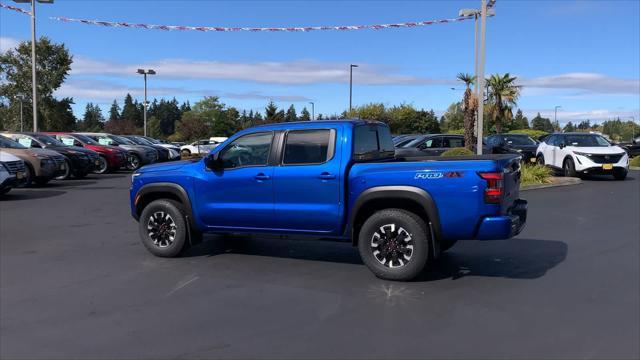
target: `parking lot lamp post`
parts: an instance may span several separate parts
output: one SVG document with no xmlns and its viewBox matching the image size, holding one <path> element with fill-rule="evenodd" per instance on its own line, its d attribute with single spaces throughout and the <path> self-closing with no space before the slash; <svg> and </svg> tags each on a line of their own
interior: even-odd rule
<svg viewBox="0 0 640 360">
<path fill-rule="evenodd" d="M 484 71 L 485 49 L 486 17 L 496 16 L 493 7 L 495 0 L 490 0 L 488 4 L 486 0 L 482 0 L 482 5 L 481 9 L 461 9 L 459 12 L 459 17 L 468 17 L 473 16 L 475 21 L 474 32 L 474 69 L 476 82 L 475 84 L 474 93 L 478 101 L 476 129 L 477 141 L 477 153 L 482 154 L 482 139 L 484 103 L 483 104 L 484 95 L 483 90 L 484 86 Z M 479 17 L 481 21 L 481 31 L 478 33 L 478 21 Z M 479 59 L 480 55 L 482 57 L 481 70 Z M 481 48 L 482 54 L 478 54 Z"/>
<path fill-rule="evenodd" d="M 563 106 L 555 106 L 554 109 L 554 127 L 556 124 L 559 128 L 559 124 L 557 122 L 557 110 Z"/>
<path fill-rule="evenodd" d="M 354 67 L 358 67 L 358 65 L 350 64 L 350 78 L 349 97 L 349 112 L 351 112 L 352 108 L 352 91 L 353 77 L 352 79 L 353 69 Z"/>
<path fill-rule="evenodd" d="M 144 132 L 144 136 L 147 136 L 147 109 L 148 105 L 147 96 L 147 75 L 154 75 L 157 73 L 152 69 L 145 70 L 143 69 L 138 69 L 136 73 L 141 74 L 144 76 L 144 102 L 143 106 L 144 110 L 143 112 Z"/>
<path fill-rule="evenodd" d="M 314 109 L 314 102 L 309 102 L 310 105 L 311 103 L 312 110 L 311 115 L 311 119 L 312 121 L 315 120 Z"/>
<path fill-rule="evenodd" d="M 19 3 L 31 3 L 31 42 L 32 52 L 31 56 L 32 68 L 32 96 L 33 118 L 33 131 L 36 132 L 38 128 L 37 109 L 37 89 L 36 66 L 36 2 L 41 3 L 47 4 L 51 4 L 55 1 L 51 0 L 13 0 L 14 2 Z"/>
</svg>

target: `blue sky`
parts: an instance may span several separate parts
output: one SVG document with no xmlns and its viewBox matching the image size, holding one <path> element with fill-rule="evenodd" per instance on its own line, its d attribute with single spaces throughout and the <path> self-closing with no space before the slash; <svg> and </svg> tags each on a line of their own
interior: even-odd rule
<svg viewBox="0 0 640 360">
<path fill-rule="evenodd" d="M 220 96 L 223 102 L 241 109 L 262 111 L 269 98 L 284 108 L 294 103 L 298 111 L 310 101 L 316 102 L 316 114 L 339 113 L 348 107 L 348 71 L 350 63 L 361 65 L 354 72 L 354 105 L 379 101 L 389 105 L 409 103 L 441 113 L 462 95 L 455 77 L 458 72 L 473 72 L 473 21 L 405 29 L 350 31 L 322 31 L 302 33 L 209 33 L 108 28 L 57 22 L 48 18 L 52 16 L 173 25 L 282 27 L 293 26 L 380 24 L 456 17 L 458 9 L 478 7 L 481 1 L 112 1 L 56 0 L 55 4 L 38 6 L 38 34 L 66 44 L 75 58 L 71 74 L 57 95 L 74 97 L 76 115 L 81 116 L 87 102 L 99 103 L 105 113 L 115 97 L 120 103 L 127 92 L 142 99 L 142 79 L 134 73 L 137 67 L 151 67 L 159 72 L 149 81 L 149 96 L 195 101 L 206 95 Z M 488 20 L 486 70 L 488 74 L 509 72 L 518 76 L 524 89 L 518 106 L 530 116 L 538 112 L 552 117 L 554 105 L 562 105 L 557 118 L 562 122 L 586 119 L 601 121 L 615 116 L 640 118 L 640 1 L 518 1 L 498 0 L 495 7 L 496 17 Z M 0 51 L 30 37 L 29 17 L 2 9 L 0 13 Z"/>
</svg>

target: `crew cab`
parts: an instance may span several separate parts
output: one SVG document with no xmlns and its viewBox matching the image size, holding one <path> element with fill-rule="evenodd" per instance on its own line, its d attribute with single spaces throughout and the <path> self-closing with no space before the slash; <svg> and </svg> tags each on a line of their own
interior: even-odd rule
<svg viewBox="0 0 640 360">
<path fill-rule="evenodd" d="M 561 169 L 565 176 L 574 177 L 593 174 L 602 175 L 611 175 L 617 180 L 625 180 L 629 169 L 629 157 L 625 150 L 618 146 L 612 144 L 601 135 L 590 133 L 559 133 L 548 136 L 537 148 L 537 164 L 548 166 L 555 169 Z"/>
<path fill-rule="evenodd" d="M 131 215 L 139 222 L 139 232 L 143 245 L 155 256 L 175 257 L 188 247 L 200 241 L 204 232 L 227 233 L 266 233 L 294 236 L 302 235 L 353 241 L 368 268 L 378 277 L 394 280 L 411 280 L 442 252 L 461 239 L 506 239 L 517 235 L 526 223 L 527 203 L 519 198 L 520 156 L 510 154 L 481 156 L 404 158 L 394 156 L 394 148 L 388 125 L 383 123 L 358 120 L 339 120 L 261 125 L 238 132 L 202 159 L 145 166 L 133 173 L 130 194 Z"/>
</svg>

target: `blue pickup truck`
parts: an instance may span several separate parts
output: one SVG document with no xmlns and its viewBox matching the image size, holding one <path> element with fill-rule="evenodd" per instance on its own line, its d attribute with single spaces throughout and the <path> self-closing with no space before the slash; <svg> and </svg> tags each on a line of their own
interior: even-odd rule
<svg viewBox="0 0 640 360">
<path fill-rule="evenodd" d="M 404 158 L 396 157 L 389 128 L 385 123 L 359 120 L 336 120 L 262 125 L 241 131 L 228 139 L 203 159 L 144 166 L 132 175 L 130 202 L 132 216 L 139 222 L 139 233 L 143 244 L 152 254 L 163 257 L 174 257 L 201 240 L 203 233 L 263 233 L 349 240 L 357 247 L 364 263 L 378 277 L 393 280 L 411 280 L 459 239 L 507 239 L 518 234 L 526 223 L 527 203 L 519 198 L 520 158 L 511 154 L 485 156 Z"/>
</svg>

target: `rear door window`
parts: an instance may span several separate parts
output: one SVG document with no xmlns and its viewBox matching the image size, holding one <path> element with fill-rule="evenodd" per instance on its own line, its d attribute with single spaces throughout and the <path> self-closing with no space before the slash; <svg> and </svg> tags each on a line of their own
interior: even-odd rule
<svg viewBox="0 0 640 360">
<path fill-rule="evenodd" d="M 286 137 L 286 141 L 284 149 L 283 164 L 288 165 L 319 164 L 323 163 L 330 159 L 333 155 L 334 142 L 332 139 L 333 130 L 327 129 L 316 129 L 312 130 L 301 130 L 289 131 Z"/>
</svg>

